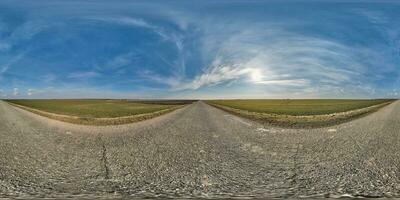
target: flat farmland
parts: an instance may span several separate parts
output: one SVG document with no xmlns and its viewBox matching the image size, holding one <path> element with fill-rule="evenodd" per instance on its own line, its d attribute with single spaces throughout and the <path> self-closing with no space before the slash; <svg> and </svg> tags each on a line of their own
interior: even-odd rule
<svg viewBox="0 0 400 200">
<path fill-rule="evenodd" d="M 19 107 L 37 114 L 62 121 L 80 124 L 97 125 L 121 124 L 144 120 L 173 110 L 191 102 L 187 101 L 151 101 L 111 100 L 8 100 L 7 102 L 11 103 Z"/>
<path fill-rule="evenodd" d="M 279 114 L 300 116 L 301 115 L 316 115 L 329 114 L 348 111 L 367 107 L 391 101 L 392 100 L 344 100 L 322 99 L 311 100 L 303 99 L 297 100 L 221 100 L 207 101 L 214 104 L 226 106 L 238 109 L 246 110 L 254 112 Z"/>
<path fill-rule="evenodd" d="M 356 117 L 361 116 L 374 111 L 385 105 L 390 104 L 394 100 L 386 99 L 360 100 L 322 99 L 297 99 L 295 100 L 283 99 L 275 100 L 211 100 L 206 102 L 209 104 L 235 114 L 245 117 L 257 120 L 271 124 L 297 127 L 312 126 L 328 126 L 336 123 L 343 122 Z"/>
</svg>

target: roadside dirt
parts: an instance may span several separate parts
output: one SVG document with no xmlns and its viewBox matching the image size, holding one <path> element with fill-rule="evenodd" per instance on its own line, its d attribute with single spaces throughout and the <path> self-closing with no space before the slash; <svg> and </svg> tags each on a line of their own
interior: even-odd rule
<svg viewBox="0 0 400 200">
<path fill-rule="evenodd" d="M 228 112 L 242 117 L 258 121 L 258 122 L 274 126 L 289 128 L 311 128 L 326 127 L 350 121 L 356 118 L 361 117 L 376 111 L 383 107 L 394 102 L 386 102 L 384 103 L 364 108 L 349 111 L 330 114 L 320 115 L 305 115 L 303 116 L 285 115 L 253 112 L 229 107 L 211 103 L 207 103 L 210 105 Z"/>
<path fill-rule="evenodd" d="M 103 126 L 116 125 L 127 124 L 146 120 L 168 113 L 183 107 L 186 105 L 181 105 L 158 111 L 154 112 L 134 115 L 130 116 L 110 118 L 95 118 L 79 117 L 52 113 L 32 108 L 8 102 L 6 102 L 16 107 L 29 111 L 33 113 L 53 119 L 65 122 L 76 124 L 86 125 L 99 126 Z"/>
</svg>

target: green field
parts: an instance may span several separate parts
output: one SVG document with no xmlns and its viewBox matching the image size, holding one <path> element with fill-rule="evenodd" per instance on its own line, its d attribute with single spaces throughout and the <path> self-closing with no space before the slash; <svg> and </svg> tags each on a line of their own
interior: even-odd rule
<svg viewBox="0 0 400 200">
<path fill-rule="evenodd" d="M 138 101 L 116 100 L 7 100 L 9 102 L 20 105 L 39 110 L 57 114 L 73 116 L 85 118 L 111 118 L 129 116 L 140 114 L 149 113 L 175 107 L 179 105 L 185 104 L 191 102 L 181 101 Z"/>
<path fill-rule="evenodd" d="M 287 100 L 282 99 L 280 100 L 211 100 L 206 102 L 211 104 L 215 104 L 229 107 L 249 111 L 263 113 L 300 116 L 305 115 L 316 115 L 329 114 L 348 111 L 358 109 L 375 105 L 387 102 L 392 100 L 348 100 L 326 99 L 319 99 L 313 100 L 309 99 L 305 99 Z"/>
</svg>

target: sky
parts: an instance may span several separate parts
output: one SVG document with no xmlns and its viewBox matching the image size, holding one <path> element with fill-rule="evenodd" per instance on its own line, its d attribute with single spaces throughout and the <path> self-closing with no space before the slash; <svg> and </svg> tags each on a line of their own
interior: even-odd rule
<svg viewBox="0 0 400 200">
<path fill-rule="evenodd" d="M 194 98 L 208 99 L 235 98 L 400 98 L 400 1 L 380 1 L 274 0 L 246 0 L 182 1 L 76 0 L 63 1 L 57 0 L 0 0 L 0 98 L 171 98 L 175 99 Z"/>
</svg>

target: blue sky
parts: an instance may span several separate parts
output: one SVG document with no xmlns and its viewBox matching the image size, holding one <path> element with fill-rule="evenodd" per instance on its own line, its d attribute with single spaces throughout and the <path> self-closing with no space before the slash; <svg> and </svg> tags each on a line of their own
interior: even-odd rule
<svg viewBox="0 0 400 200">
<path fill-rule="evenodd" d="M 237 0 L 195 1 L 115 1 L 97 0 L 77 1 L 41 0 L 29 1 L 1 0 L 0 5 L 0 98 L 382 98 L 400 98 L 400 4 L 395 1 L 340 1 L 241 1 Z"/>
</svg>

